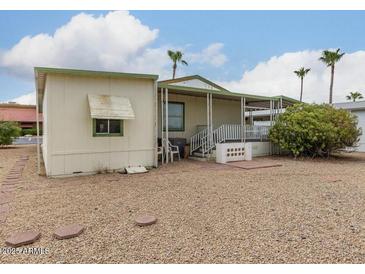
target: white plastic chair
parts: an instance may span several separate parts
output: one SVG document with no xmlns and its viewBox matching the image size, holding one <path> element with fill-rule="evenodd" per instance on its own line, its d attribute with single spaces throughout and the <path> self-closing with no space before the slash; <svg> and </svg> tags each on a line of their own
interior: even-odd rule
<svg viewBox="0 0 365 274">
<path fill-rule="evenodd" d="M 168 147 L 169 145 L 168 151 L 170 154 L 171 158 L 171 162 L 173 162 L 174 158 L 174 154 L 177 154 L 178 156 L 179 162 L 180 160 L 180 156 L 179 147 L 176 145 L 172 145 L 170 141 L 168 141 Z"/>
<path fill-rule="evenodd" d="M 173 162 L 174 156 L 176 153 L 178 156 L 179 161 L 180 159 L 179 147 L 176 145 L 172 145 L 170 141 L 168 141 L 168 147 L 167 152 L 170 154 L 171 162 Z M 165 152 L 166 141 L 165 137 L 163 140 L 162 138 L 162 145 L 161 149 L 162 153 L 162 157 L 164 157 L 163 152 L 164 150 Z M 159 154 L 160 154 L 159 150 L 158 153 Z"/>
<path fill-rule="evenodd" d="M 163 163 L 164 159 L 164 151 L 163 147 L 164 149 L 163 144 L 162 146 L 158 146 L 157 149 L 157 155 L 161 155 L 161 160 Z"/>
</svg>

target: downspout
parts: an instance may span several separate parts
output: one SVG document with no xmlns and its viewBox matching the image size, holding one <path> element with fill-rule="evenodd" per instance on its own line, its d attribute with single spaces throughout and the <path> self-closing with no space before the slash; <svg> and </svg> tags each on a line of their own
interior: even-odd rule
<svg viewBox="0 0 365 274">
<path fill-rule="evenodd" d="M 161 142 L 162 150 L 161 163 L 163 166 L 164 162 L 164 157 L 163 153 L 164 153 L 163 149 L 164 145 L 163 143 L 164 135 L 164 103 L 164 98 L 163 100 L 164 94 L 164 89 L 162 88 L 160 89 L 161 103 Z"/>
<path fill-rule="evenodd" d="M 154 84 L 155 100 L 155 124 L 154 137 L 155 155 L 154 161 L 154 165 L 157 169 L 158 165 L 158 127 L 158 91 L 157 82 L 158 81 L 154 80 Z"/>
<path fill-rule="evenodd" d="M 40 136 L 39 127 L 39 91 L 37 87 L 37 76 L 36 78 L 36 120 L 37 138 L 37 174 L 40 175 L 40 149 L 39 134 Z"/>
<path fill-rule="evenodd" d="M 165 142 L 166 154 L 166 163 L 169 163 L 169 157 L 168 153 L 169 147 L 169 141 L 168 137 L 169 129 L 168 130 L 169 125 L 168 120 L 168 90 L 169 89 L 165 88 L 165 120 L 166 118 L 165 125 L 165 132 L 166 138 Z"/>
</svg>

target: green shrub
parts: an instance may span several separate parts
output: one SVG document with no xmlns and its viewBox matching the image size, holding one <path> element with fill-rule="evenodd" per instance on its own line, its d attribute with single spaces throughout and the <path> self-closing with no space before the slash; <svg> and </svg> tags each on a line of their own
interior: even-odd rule
<svg viewBox="0 0 365 274">
<path fill-rule="evenodd" d="M 1 122 L 0 120 L 0 147 L 6 146 L 12 144 L 13 138 L 19 137 L 21 133 L 21 129 L 16 122 Z"/>
<path fill-rule="evenodd" d="M 355 146 L 359 140 L 362 130 L 357 128 L 357 117 L 346 110 L 340 109 L 336 109 L 330 105 L 304 104 L 297 104 L 287 108 L 285 112 L 279 116 L 274 125 L 270 130 L 269 135 L 270 140 L 281 148 L 290 151 L 295 157 L 300 156 L 329 156 L 331 152 L 342 148 Z"/>
<path fill-rule="evenodd" d="M 37 129 L 35 128 L 29 128 L 25 129 L 22 129 L 21 135 L 23 136 L 25 135 L 29 135 L 36 136 L 37 134 Z M 40 135 L 42 135 L 42 131 L 40 128 Z"/>
</svg>

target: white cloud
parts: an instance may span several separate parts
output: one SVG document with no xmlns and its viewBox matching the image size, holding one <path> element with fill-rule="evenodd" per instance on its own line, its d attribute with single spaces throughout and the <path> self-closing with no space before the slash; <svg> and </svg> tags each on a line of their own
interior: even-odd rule
<svg viewBox="0 0 365 274">
<path fill-rule="evenodd" d="M 96 16 L 89 14 L 81 13 L 75 16 L 65 25 L 57 29 L 53 35 L 43 33 L 33 36 L 26 36 L 10 49 L 0 54 L 0 66 L 8 72 L 21 77 L 33 78 L 33 66 L 47 66 L 110 70 L 156 73 L 161 72 L 168 61 L 164 48 L 153 49 L 148 47 L 156 40 L 159 31 L 142 24 L 139 20 L 125 11 L 115 11 L 102 16 Z"/>
<path fill-rule="evenodd" d="M 227 60 L 226 54 L 222 53 L 222 52 L 224 45 L 223 43 L 212 43 L 207 47 L 200 52 L 196 53 L 188 53 L 187 56 L 188 57 L 190 62 L 193 63 L 208 64 L 215 67 L 219 67 L 225 64 Z"/>
<path fill-rule="evenodd" d="M 32 93 L 25 94 L 21 96 L 14 98 L 8 101 L 11 102 L 15 102 L 19 104 L 29 104 L 34 105 L 36 102 L 36 96 L 35 92 L 30 92 Z"/>
<path fill-rule="evenodd" d="M 37 66 L 73 68 L 146 73 L 158 74 L 161 79 L 171 78 L 171 62 L 166 53 L 168 49 L 176 49 L 180 46 L 165 45 L 158 47 L 151 46 L 158 38 L 159 30 L 150 28 L 126 11 L 116 11 L 97 16 L 91 14 L 81 13 L 71 18 L 69 22 L 59 28 L 52 34 L 42 33 L 32 36 L 26 36 L 9 49 L 0 50 L 0 67 L 1 71 L 28 81 L 33 81 L 34 75 L 33 68 Z M 199 63 L 205 65 L 217 67 L 223 65 L 228 58 L 222 53 L 223 43 L 213 43 L 198 53 L 190 52 L 186 53 L 188 63 Z M 17 98 L 12 99 L 12 101 L 27 102 L 35 99 L 28 94 Z M 184 68 L 179 66 L 179 76 L 185 72 Z"/>
<path fill-rule="evenodd" d="M 328 102 L 330 75 L 330 69 L 317 59 L 321 56 L 321 50 L 308 51 L 292 52 L 277 56 L 272 57 L 267 61 L 257 64 L 252 70 L 248 70 L 244 72 L 240 80 L 220 83 L 225 87 L 233 91 L 265 95 L 284 95 L 298 99 L 300 92 L 300 79 L 292 72 L 303 66 L 311 69 L 304 80 L 304 85 L 303 100 L 307 102 Z M 365 94 L 365 79 L 364 75 L 365 67 L 365 51 L 359 51 L 352 53 L 347 53 L 336 65 L 334 83 L 334 102 L 345 101 L 345 96 L 351 91 L 360 91 Z"/>
</svg>

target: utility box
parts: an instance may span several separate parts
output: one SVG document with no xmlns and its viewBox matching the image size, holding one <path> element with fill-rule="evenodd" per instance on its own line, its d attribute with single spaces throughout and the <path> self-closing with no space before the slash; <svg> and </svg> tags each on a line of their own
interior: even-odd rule
<svg viewBox="0 0 365 274">
<path fill-rule="evenodd" d="M 222 143 L 220 144 L 216 144 L 216 162 L 219 163 L 225 163 L 235 161 L 252 160 L 252 144 L 250 143 Z"/>
</svg>

